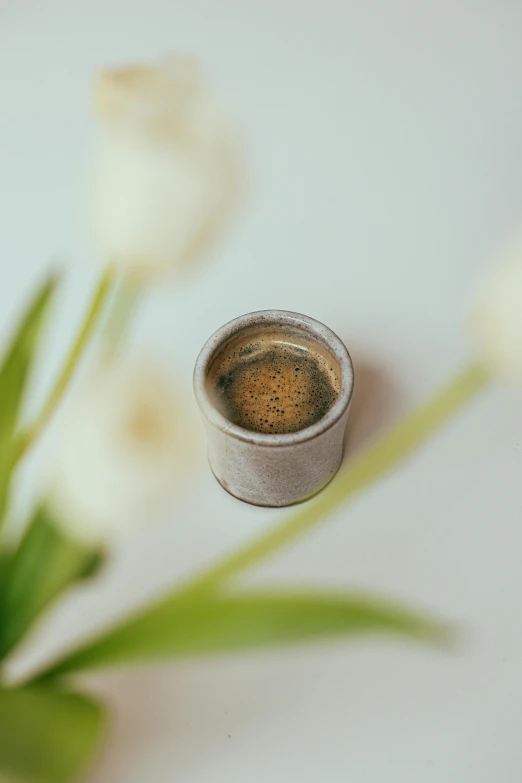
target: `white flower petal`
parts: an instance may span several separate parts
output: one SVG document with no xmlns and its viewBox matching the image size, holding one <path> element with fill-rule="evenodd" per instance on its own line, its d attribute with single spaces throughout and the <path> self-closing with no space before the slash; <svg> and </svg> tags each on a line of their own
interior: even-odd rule
<svg viewBox="0 0 522 783">
<path fill-rule="evenodd" d="M 155 366 L 137 364 L 98 369 L 72 400 L 64 422 L 64 436 L 55 461 L 55 484 L 51 498 L 51 504 L 61 524 L 75 537 L 90 542 L 111 542 L 135 526 L 145 524 L 166 505 L 174 502 L 186 481 L 191 439 L 186 414 L 180 407 L 170 383 Z"/>
<path fill-rule="evenodd" d="M 522 239 L 512 243 L 482 280 L 478 290 L 470 321 L 472 336 L 484 363 L 494 372 L 522 385 Z"/>
<path fill-rule="evenodd" d="M 174 271 L 196 259 L 212 245 L 237 202 L 242 180 L 242 166 L 237 144 L 227 125 L 221 109 L 204 86 L 196 63 L 188 58 L 169 58 L 156 67 L 138 66 L 106 71 L 98 79 L 95 89 L 95 105 L 104 128 L 104 135 L 93 170 L 91 197 L 91 221 L 94 235 L 103 258 L 142 278 L 162 272 Z"/>
</svg>

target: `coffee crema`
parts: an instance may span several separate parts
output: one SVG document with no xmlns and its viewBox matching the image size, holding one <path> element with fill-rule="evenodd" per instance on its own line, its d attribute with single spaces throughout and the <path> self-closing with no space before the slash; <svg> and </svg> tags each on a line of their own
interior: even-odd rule
<svg viewBox="0 0 522 783">
<path fill-rule="evenodd" d="M 333 405 L 339 393 L 340 385 L 339 371 L 331 355 L 320 345 L 313 344 L 303 339 L 298 328 L 282 327 L 266 327 L 244 333 L 229 343 L 213 360 L 207 380 L 207 386 L 216 406 L 229 421 L 248 430 L 270 434 L 292 433 L 313 425 L 323 417 Z"/>
</svg>

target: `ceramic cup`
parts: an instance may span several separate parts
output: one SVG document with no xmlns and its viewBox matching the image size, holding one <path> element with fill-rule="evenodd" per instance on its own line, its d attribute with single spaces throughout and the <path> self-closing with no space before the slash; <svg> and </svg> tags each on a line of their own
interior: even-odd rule
<svg viewBox="0 0 522 783">
<path fill-rule="evenodd" d="M 223 488 L 236 497 L 251 504 L 278 507 L 290 505 L 309 498 L 327 485 L 339 468 L 343 451 L 343 440 L 354 384 L 354 372 L 350 355 L 340 338 L 322 323 L 301 314 L 277 310 L 266 310 L 243 315 L 224 325 L 211 336 L 200 352 L 194 369 L 194 391 L 205 425 L 208 442 L 208 457 L 214 475 Z M 258 333 L 263 326 L 298 328 L 301 334 L 325 350 L 336 366 L 340 380 L 339 394 L 325 415 L 310 426 L 294 432 L 282 434 L 262 433 L 248 430 L 229 421 L 215 406 L 208 391 L 207 377 L 215 357 L 233 339 L 249 330 Z"/>
</svg>

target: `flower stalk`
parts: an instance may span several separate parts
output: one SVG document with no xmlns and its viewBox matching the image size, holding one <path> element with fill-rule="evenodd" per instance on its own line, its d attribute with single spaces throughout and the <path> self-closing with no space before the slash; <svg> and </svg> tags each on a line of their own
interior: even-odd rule
<svg viewBox="0 0 522 783">
<path fill-rule="evenodd" d="M 19 461 L 37 440 L 54 414 L 67 388 L 97 325 L 111 290 L 115 275 L 114 270 L 109 266 L 100 279 L 80 329 L 49 395 L 40 412 L 32 423 L 27 426 L 20 434 L 14 448 L 14 464 Z"/>
</svg>

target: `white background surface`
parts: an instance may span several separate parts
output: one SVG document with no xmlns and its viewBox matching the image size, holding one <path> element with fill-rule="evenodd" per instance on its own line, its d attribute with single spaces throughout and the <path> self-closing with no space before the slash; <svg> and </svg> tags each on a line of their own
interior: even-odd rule
<svg viewBox="0 0 522 783">
<path fill-rule="evenodd" d="M 93 129 L 87 97 L 91 77 L 99 66 L 155 57 L 171 49 L 197 53 L 229 98 L 242 125 L 252 174 L 251 198 L 233 232 L 202 275 L 154 294 L 144 307 L 134 337 L 135 349 L 153 350 L 174 371 L 191 406 L 190 374 L 198 349 L 213 329 L 240 313 L 262 308 L 288 308 L 322 319 L 345 339 L 354 356 L 358 384 L 351 426 L 351 452 L 447 378 L 468 356 L 463 319 L 471 285 L 483 260 L 522 214 L 522 12 L 516 0 L 412 2 L 336 0 L 190 0 L 1 0 L 0 5 L 0 265 L 0 326 L 3 335 L 30 289 L 54 257 L 72 264 L 42 374 L 42 388 L 62 355 L 96 275 L 78 204 L 82 169 Z M 284 782 L 518 783 L 522 778 L 522 608 L 521 397 L 502 388 L 487 393 L 410 463 L 335 515 L 319 530 L 257 570 L 255 581 L 366 588 L 415 602 L 458 622 L 468 631 L 461 649 L 448 656 L 380 640 L 106 673 L 88 681 L 110 700 L 116 718 L 109 743 L 89 783 L 245 783 Z M 17 665 L 24 670 L 84 633 L 268 527 L 287 513 L 247 507 L 223 493 L 200 461 L 203 475 L 186 505 L 124 547 L 102 582 L 68 599 L 38 632 Z M 20 507 L 28 504 L 38 470 L 38 454 L 22 477 Z"/>
</svg>

